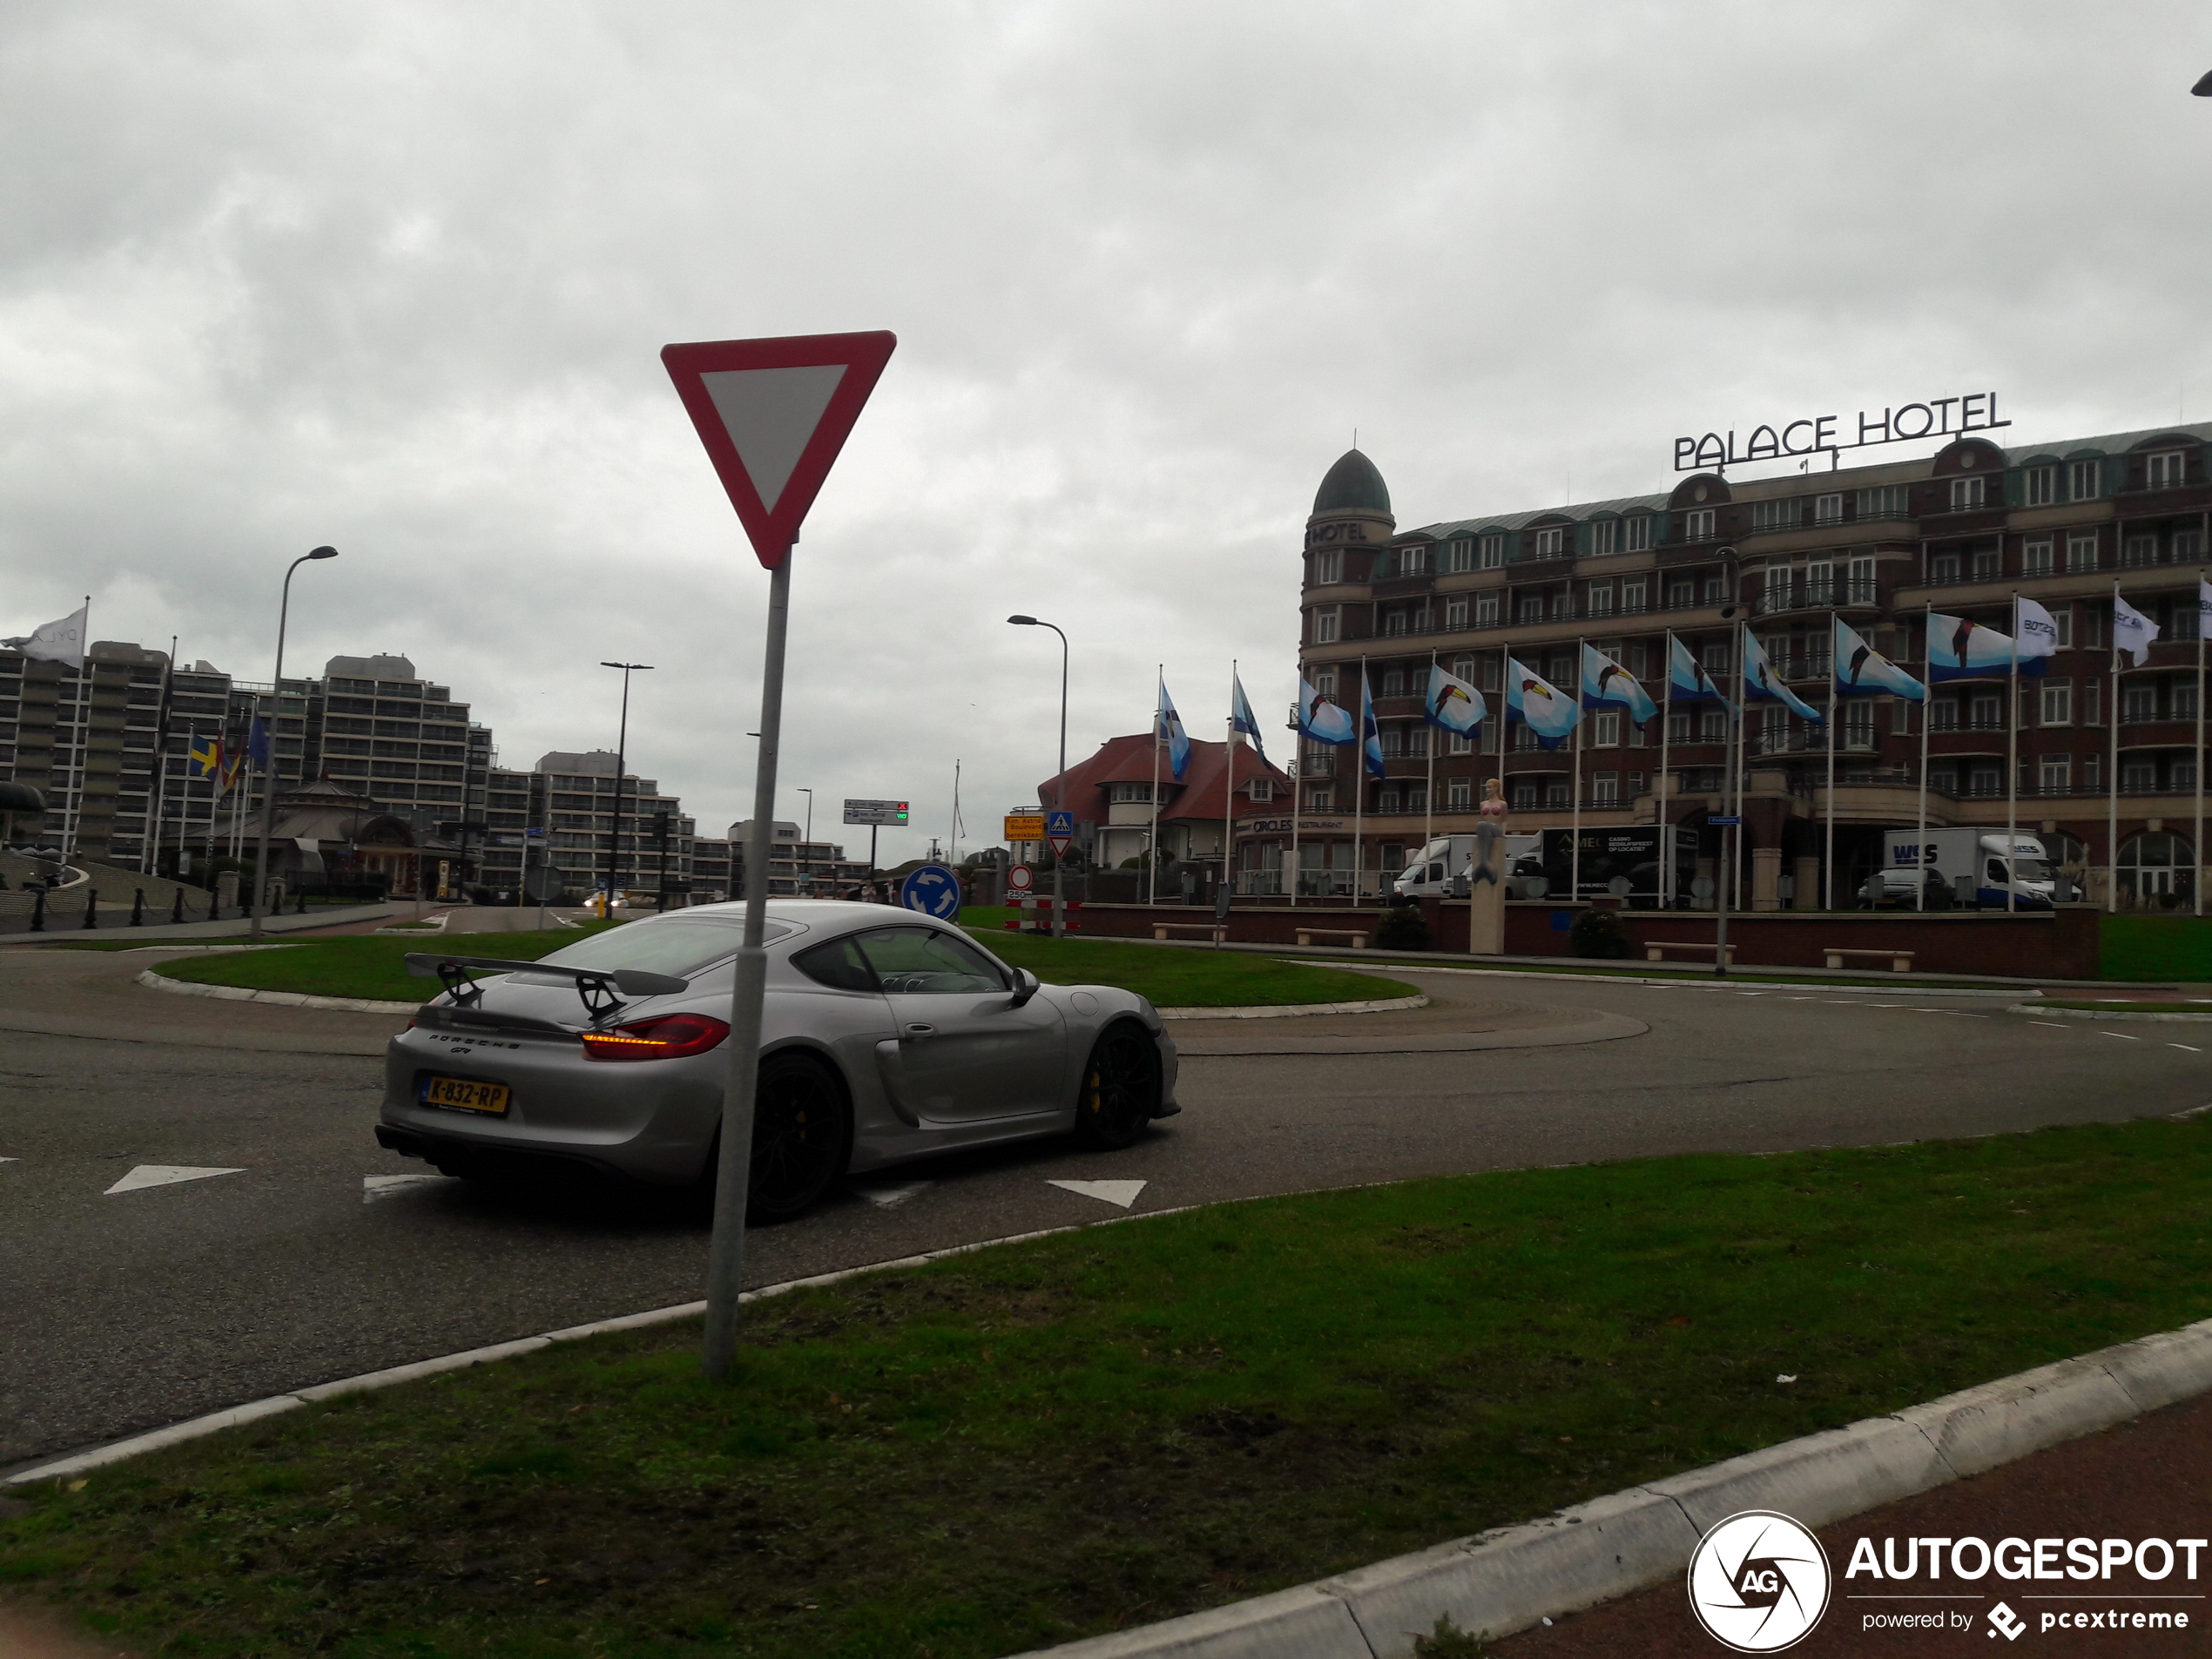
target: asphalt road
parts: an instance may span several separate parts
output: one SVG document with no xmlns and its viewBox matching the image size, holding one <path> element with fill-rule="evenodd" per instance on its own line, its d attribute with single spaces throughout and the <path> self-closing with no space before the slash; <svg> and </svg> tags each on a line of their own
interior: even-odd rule
<svg viewBox="0 0 2212 1659">
<path fill-rule="evenodd" d="M 437 1179 L 372 1187 L 426 1169 L 374 1147 L 381 1042 L 395 1020 L 170 996 L 131 983 L 144 958 L 11 952 L 0 961 L 0 1467 L 14 1465 L 287 1389 L 568 1325 L 692 1299 L 700 1294 L 706 1237 L 699 1217 L 665 1199 L 574 1190 L 517 1198 Z M 2212 1044 L 2189 1026 L 2029 1021 L 1993 1001 L 1891 990 L 1807 995 L 1420 974 L 1436 1005 L 1414 1015 L 1184 1024 L 1183 1113 L 1122 1154 L 1085 1154 L 1063 1143 L 946 1160 L 855 1184 L 799 1222 L 751 1233 L 749 1280 L 759 1285 L 1022 1231 L 1109 1218 L 1117 1211 L 1052 1180 L 1142 1180 L 1135 1211 L 1414 1176 L 1669 1153 L 1891 1142 L 2182 1111 L 2212 1101 Z M 235 1171 L 110 1193 L 116 1182 L 146 1165 Z"/>
</svg>

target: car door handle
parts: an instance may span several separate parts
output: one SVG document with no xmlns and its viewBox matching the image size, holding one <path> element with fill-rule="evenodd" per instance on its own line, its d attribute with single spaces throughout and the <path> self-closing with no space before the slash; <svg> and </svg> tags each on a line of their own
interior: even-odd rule
<svg viewBox="0 0 2212 1659">
<path fill-rule="evenodd" d="M 902 1036 L 907 1039 L 916 1039 L 935 1035 L 936 1028 L 934 1025 L 924 1022 L 911 1022 L 903 1027 Z"/>
</svg>

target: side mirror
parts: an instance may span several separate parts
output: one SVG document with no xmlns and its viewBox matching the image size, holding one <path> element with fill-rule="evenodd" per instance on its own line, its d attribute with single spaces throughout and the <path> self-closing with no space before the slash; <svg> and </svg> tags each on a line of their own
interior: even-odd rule
<svg viewBox="0 0 2212 1659">
<path fill-rule="evenodd" d="M 1015 968 L 1015 984 L 1011 1006 L 1017 1008 L 1023 1006 L 1036 995 L 1040 988 L 1040 981 L 1033 972 L 1025 968 Z"/>
</svg>

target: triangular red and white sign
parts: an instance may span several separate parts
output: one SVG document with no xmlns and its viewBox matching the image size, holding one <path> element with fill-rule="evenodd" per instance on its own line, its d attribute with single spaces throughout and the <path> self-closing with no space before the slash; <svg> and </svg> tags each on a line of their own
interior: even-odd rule
<svg viewBox="0 0 2212 1659">
<path fill-rule="evenodd" d="M 786 557 L 812 504 L 897 343 L 887 330 L 853 334 L 677 344 L 664 347 L 661 357 L 764 568 L 775 569 Z"/>
</svg>

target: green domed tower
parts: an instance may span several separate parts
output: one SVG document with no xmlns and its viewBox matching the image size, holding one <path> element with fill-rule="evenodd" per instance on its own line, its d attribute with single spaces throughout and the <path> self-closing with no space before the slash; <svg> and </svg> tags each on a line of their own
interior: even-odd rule
<svg viewBox="0 0 2212 1659">
<path fill-rule="evenodd" d="M 1343 454 L 1327 471 L 1317 493 L 1308 522 L 1305 543 L 1308 550 L 1329 547 L 1388 544 L 1396 529 L 1387 486 L 1374 463 L 1356 448 Z"/>
</svg>

